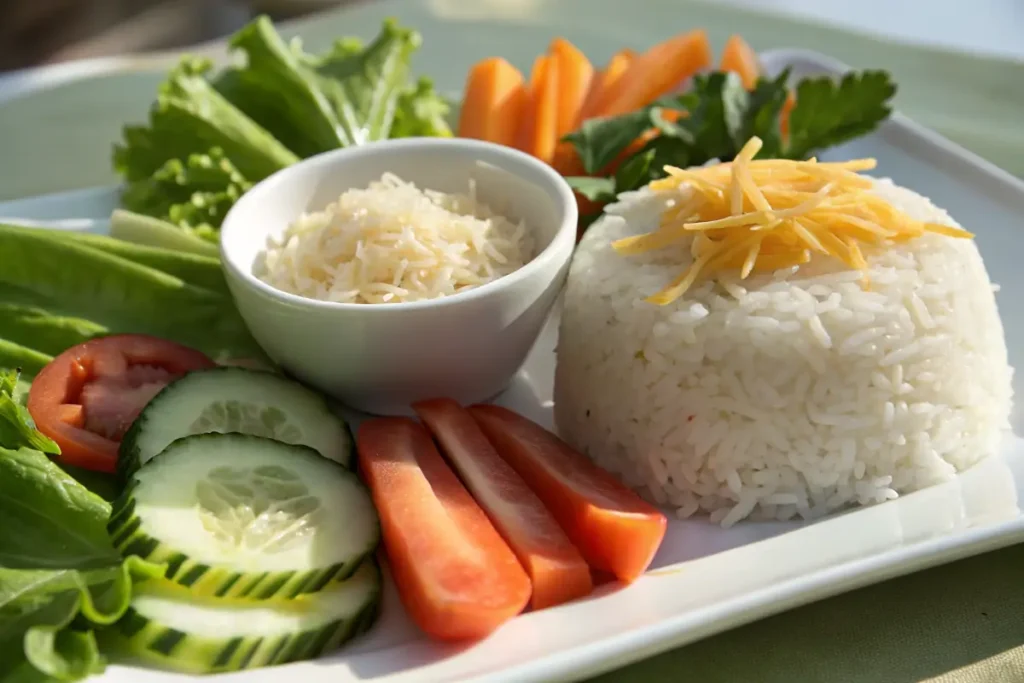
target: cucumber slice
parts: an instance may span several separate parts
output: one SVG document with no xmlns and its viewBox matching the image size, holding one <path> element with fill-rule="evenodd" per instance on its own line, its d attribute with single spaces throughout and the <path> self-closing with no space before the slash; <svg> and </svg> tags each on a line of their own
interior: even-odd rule
<svg viewBox="0 0 1024 683">
<path fill-rule="evenodd" d="M 313 658 L 334 649 L 372 626 L 379 611 L 381 588 L 380 572 L 374 561 L 366 562 L 348 581 L 331 583 L 322 591 L 292 600 L 257 603 L 219 598 L 196 598 L 186 589 L 161 581 L 144 583 L 136 587 L 129 609 L 112 630 L 112 642 L 119 650 L 155 665 L 192 674 L 233 671 Z"/>
<path fill-rule="evenodd" d="M 353 473 L 307 447 L 244 434 L 200 434 L 179 439 L 136 471 L 122 495 L 114 502 L 108 529 L 114 544 L 124 556 L 135 555 L 167 566 L 165 578 L 190 588 L 195 594 L 254 599 L 288 598 L 322 589 L 329 581 L 349 577 L 380 542 L 380 523 L 368 491 Z"/>
<path fill-rule="evenodd" d="M 289 379 L 273 373 L 237 367 L 220 367 L 189 373 L 171 383 L 156 395 L 144 409 L 122 440 L 118 462 L 120 473 L 126 479 L 139 467 L 180 437 L 198 433 L 235 432 L 267 437 L 285 442 L 309 446 L 325 457 L 349 467 L 353 449 L 352 437 L 343 420 L 330 410 L 325 400 L 318 394 Z"/>
</svg>

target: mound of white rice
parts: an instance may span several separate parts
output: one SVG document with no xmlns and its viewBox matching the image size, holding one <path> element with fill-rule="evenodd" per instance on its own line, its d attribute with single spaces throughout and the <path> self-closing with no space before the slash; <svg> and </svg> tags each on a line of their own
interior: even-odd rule
<svg viewBox="0 0 1024 683">
<path fill-rule="evenodd" d="M 557 352 L 555 419 L 562 437 L 659 504 L 673 506 L 681 517 L 704 513 L 726 526 L 745 518 L 768 519 L 813 518 L 852 504 L 873 504 L 947 479 L 996 451 L 1009 422 L 1012 372 L 992 286 L 974 241 L 931 234 L 870 256 L 870 289 L 861 288 L 861 275 L 827 259 L 743 281 L 702 281 L 667 307 L 643 302 L 690 265 L 688 244 L 634 256 L 621 256 L 609 246 L 614 239 L 655 230 L 666 198 L 645 190 L 621 196 L 608 215 L 589 229 L 577 251 L 569 275 Z M 913 218 L 956 226 L 951 217 L 919 195 L 883 180 L 874 189 Z"/>
</svg>

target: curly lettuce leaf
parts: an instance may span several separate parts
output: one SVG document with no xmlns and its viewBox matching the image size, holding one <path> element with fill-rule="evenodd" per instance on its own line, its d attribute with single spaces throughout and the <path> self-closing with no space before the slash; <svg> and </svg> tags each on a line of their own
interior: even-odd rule
<svg viewBox="0 0 1024 683">
<path fill-rule="evenodd" d="M 4 680 L 78 680 L 103 669 L 104 663 L 91 628 L 112 624 L 123 615 L 129 604 L 133 583 L 161 575 L 162 568 L 134 557 L 122 562 L 105 529 L 111 508 L 107 502 L 89 491 L 38 450 L 0 448 L 0 546 L 0 661 Z M 2 379 L 5 388 L 11 384 L 9 374 Z"/>
<path fill-rule="evenodd" d="M 124 131 L 124 141 L 114 147 L 114 168 L 129 182 L 146 179 L 172 159 L 187 159 L 191 154 L 204 153 L 215 146 L 221 148 L 239 170 L 248 178 L 259 180 L 284 167 L 296 162 L 299 158 L 217 91 L 205 77 L 212 65 L 208 60 L 185 57 L 171 72 L 167 81 L 161 84 L 156 102 L 151 109 L 148 126 L 127 126 Z"/>
<path fill-rule="evenodd" d="M 219 147 L 203 153 L 190 154 L 185 160 L 171 159 L 146 179 L 129 184 L 122 194 L 122 204 L 128 210 L 160 219 L 177 226 L 189 234 L 216 242 L 218 229 L 232 206 L 253 185 Z"/>
<path fill-rule="evenodd" d="M 448 123 L 451 106 L 447 100 L 435 91 L 433 82 L 429 78 L 421 77 L 414 87 L 403 92 L 399 97 L 390 138 L 413 137 L 452 137 L 453 133 Z"/>
</svg>

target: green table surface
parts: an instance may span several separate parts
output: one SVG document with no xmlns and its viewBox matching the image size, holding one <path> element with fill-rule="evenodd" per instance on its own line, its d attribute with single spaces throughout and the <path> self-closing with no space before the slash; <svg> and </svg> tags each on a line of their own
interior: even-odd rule
<svg viewBox="0 0 1024 683">
<path fill-rule="evenodd" d="M 622 46 L 641 48 L 690 26 L 704 26 L 718 48 L 730 33 L 742 33 L 756 48 L 801 47 L 823 52 L 856 67 L 887 68 L 901 86 L 896 105 L 906 114 L 1016 174 L 1024 177 L 1024 64 L 884 42 L 848 32 L 691 0 L 645 0 L 641 3 L 618 0 L 399 0 L 370 3 L 289 24 L 285 30 L 318 50 L 342 34 L 372 35 L 384 17 L 393 15 L 423 31 L 425 43 L 416 61 L 417 72 L 431 75 L 443 90 L 458 92 L 469 63 L 486 56 L 501 55 L 525 69 L 555 35 L 563 35 L 579 45 L 595 62 L 602 62 Z M 1024 681 L 1024 547 L 1016 546 L 869 587 L 783 613 L 594 678 L 602 683 L 632 682 L 899 683 L 914 681 L 997 683 Z M 124 122 L 143 118 L 162 75 L 151 60 L 129 60 L 122 71 L 77 81 L 0 104 L 0 199 L 113 183 L 115 179 L 109 168 L 110 148 Z"/>
</svg>

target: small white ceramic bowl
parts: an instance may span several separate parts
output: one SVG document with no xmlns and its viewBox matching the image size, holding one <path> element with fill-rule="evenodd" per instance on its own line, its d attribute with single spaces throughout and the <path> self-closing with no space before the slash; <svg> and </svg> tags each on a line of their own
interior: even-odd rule
<svg viewBox="0 0 1024 683">
<path fill-rule="evenodd" d="M 466 404 L 494 398 L 510 383 L 534 343 L 564 283 L 575 242 L 578 210 L 571 189 L 561 176 L 541 161 L 511 148 L 469 139 L 409 138 L 326 152 L 275 173 L 247 192 L 230 211 L 221 228 L 221 253 L 228 284 L 241 314 L 254 337 L 270 357 L 299 380 L 320 389 L 356 409 L 373 414 L 409 414 L 412 401 L 446 395 Z M 535 258 L 519 270 L 478 288 L 433 300 L 391 304 L 348 304 L 312 300 L 275 289 L 253 276 L 253 268 L 271 235 L 277 237 L 303 212 L 322 210 L 348 189 L 365 187 L 389 171 L 423 189 L 465 193 L 472 177 L 480 199 L 511 220 L 524 220 L 535 241 Z"/>
</svg>

